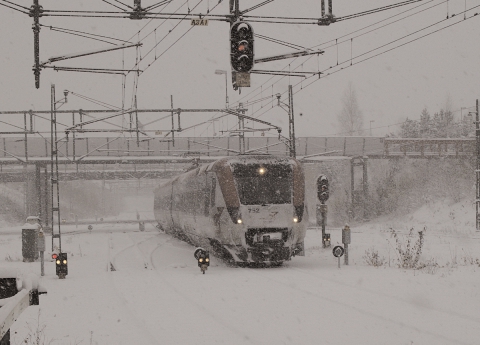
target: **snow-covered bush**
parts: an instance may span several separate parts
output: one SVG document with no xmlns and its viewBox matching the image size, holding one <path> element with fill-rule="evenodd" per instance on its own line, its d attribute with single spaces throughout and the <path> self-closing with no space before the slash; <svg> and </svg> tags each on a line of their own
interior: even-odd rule
<svg viewBox="0 0 480 345">
<path fill-rule="evenodd" d="M 385 257 L 380 256 L 377 250 L 372 247 L 372 248 L 366 250 L 364 255 L 363 258 L 366 263 L 371 266 L 377 267 L 382 266 L 386 263 L 386 261 Z"/>
<path fill-rule="evenodd" d="M 395 240 L 396 246 L 396 252 L 398 259 L 398 266 L 401 268 L 413 269 L 420 268 L 420 262 L 419 262 L 424 242 L 424 231 L 418 231 L 418 237 L 414 243 L 413 227 L 411 228 L 408 234 L 404 236 L 399 235 L 396 231 L 392 229 L 392 236 Z"/>
<path fill-rule="evenodd" d="M 435 274 L 440 267 L 440 266 L 436 261 L 434 258 L 432 258 L 418 264 L 417 269 L 421 269 L 422 271 L 427 273 L 430 274 Z"/>
</svg>

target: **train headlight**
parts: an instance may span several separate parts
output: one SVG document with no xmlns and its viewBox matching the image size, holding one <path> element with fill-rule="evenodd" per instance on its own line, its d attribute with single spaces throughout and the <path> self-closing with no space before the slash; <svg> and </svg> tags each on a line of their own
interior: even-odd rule
<svg viewBox="0 0 480 345">
<path fill-rule="evenodd" d="M 240 219 L 238 219 L 237 222 L 238 224 L 242 224 L 242 220 Z"/>
<path fill-rule="evenodd" d="M 294 217 L 293 220 L 294 223 L 297 223 L 298 221 L 298 217 Z"/>
<path fill-rule="evenodd" d="M 260 168 L 259 168 L 258 172 L 260 175 L 264 175 L 266 171 L 266 169 L 262 167 Z"/>
</svg>

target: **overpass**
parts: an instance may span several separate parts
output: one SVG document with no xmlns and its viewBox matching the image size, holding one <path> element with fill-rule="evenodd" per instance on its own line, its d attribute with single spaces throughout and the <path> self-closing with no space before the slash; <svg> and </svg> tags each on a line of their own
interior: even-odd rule
<svg viewBox="0 0 480 345">
<path fill-rule="evenodd" d="M 59 164 L 151 164 L 179 162 L 194 158 L 209 160 L 214 157 L 236 155 L 240 150 L 240 143 L 238 137 L 180 137 L 173 140 L 153 139 L 140 141 L 138 145 L 132 137 L 79 137 L 68 140 L 64 139 L 59 143 Z M 297 157 L 307 159 L 311 156 L 328 153 L 332 155 L 353 157 L 364 156 L 371 158 L 392 158 L 404 156 L 415 158 L 437 158 L 466 156 L 471 157 L 475 155 L 475 138 L 437 138 L 433 139 L 415 138 L 349 137 L 297 137 L 295 141 Z M 47 138 L 25 135 L 25 137 L 2 137 L 0 143 L 0 166 L 14 164 L 49 164 L 51 160 L 50 142 Z M 245 153 L 267 153 L 281 155 L 289 155 L 288 142 L 280 137 L 245 137 Z"/>
<path fill-rule="evenodd" d="M 238 137 L 177 137 L 174 141 L 161 138 L 137 142 L 133 137 L 79 137 L 68 139 L 64 138 L 58 144 L 59 181 L 88 180 L 129 180 L 170 178 L 186 170 L 193 164 L 211 162 L 221 157 L 237 155 L 241 144 Z M 295 140 L 297 157 L 304 162 L 315 163 L 322 159 L 322 155 L 349 157 L 352 161 L 352 190 L 356 189 L 353 183 L 354 166 L 363 166 L 363 173 L 367 175 L 366 166 L 367 159 L 398 159 L 402 157 L 434 159 L 443 158 L 457 158 L 470 159 L 475 156 L 475 138 L 415 139 L 388 138 L 382 137 L 355 137 L 300 137 Z M 4 136 L 0 141 L 0 182 L 24 182 L 26 186 L 27 200 L 25 210 L 27 214 L 39 214 L 48 225 L 48 193 L 51 174 L 49 167 L 52 161 L 50 141 L 33 132 L 22 137 Z M 289 144 L 282 137 L 244 137 L 246 153 L 264 153 L 289 156 Z M 368 191 L 368 186 L 363 186 L 364 192 Z"/>
</svg>

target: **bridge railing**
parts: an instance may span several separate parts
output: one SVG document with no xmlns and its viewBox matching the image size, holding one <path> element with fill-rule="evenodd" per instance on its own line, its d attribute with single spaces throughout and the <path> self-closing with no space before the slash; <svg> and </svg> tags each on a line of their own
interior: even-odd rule
<svg viewBox="0 0 480 345">
<path fill-rule="evenodd" d="M 239 137 L 183 137 L 175 138 L 175 142 L 161 138 L 140 142 L 137 147 L 136 137 L 86 137 L 74 139 L 70 137 L 68 141 L 61 141 L 59 157 L 67 157 L 72 160 L 77 160 L 83 157 L 126 157 L 130 156 L 141 157 L 176 156 L 222 156 L 235 155 L 239 150 Z M 296 148 L 297 156 L 313 155 L 318 153 L 335 151 L 335 155 L 348 156 L 374 156 L 372 157 L 407 155 L 427 156 L 436 155 L 472 155 L 475 151 L 475 138 L 415 139 L 374 137 L 355 137 L 297 137 L 296 142 Z M 12 158 L 16 157 L 21 159 L 38 158 L 50 158 L 50 140 L 33 134 L 26 137 L 4 137 L 0 139 L 0 158 Z M 252 153 L 258 152 L 284 155 L 288 155 L 288 147 L 285 141 L 275 137 L 245 137 L 245 151 Z"/>
</svg>

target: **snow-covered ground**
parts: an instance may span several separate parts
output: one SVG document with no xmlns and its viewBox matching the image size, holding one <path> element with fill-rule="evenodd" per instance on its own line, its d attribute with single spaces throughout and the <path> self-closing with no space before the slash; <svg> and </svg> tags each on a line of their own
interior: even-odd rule
<svg viewBox="0 0 480 345">
<path fill-rule="evenodd" d="M 46 261 L 46 275 L 40 280 L 49 293 L 40 297 L 40 306 L 28 307 L 12 329 L 12 344 L 34 344 L 24 340 L 39 332 L 44 340 L 39 344 L 480 344 L 480 262 L 480 234 L 475 231 L 475 205 L 465 202 L 456 204 L 438 203 L 425 206 L 407 217 L 387 218 L 352 226 L 352 243 L 349 247 L 350 265 L 339 268 L 330 248 L 321 249 L 321 231 L 314 229 L 309 230 L 306 239 L 306 257 L 296 257 L 279 268 L 231 268 L 214 257 L 206 274 L 202 275 L 193 256 L 193 247 L 158 231 L 152 224 L 146 224 L 146 232 L 140 232 L 135 224 L 97 224 L 92 233 L 66 234 L 62 237 L 62 248 L 69 255 L 69 274 L 65 280 L 57 279 L 53 262 Z M 20 227 L 0 230 L 0 267 L 14 268 L 21 272 L 40 273 L 40 263 L 22 263 Z M 410 228 L 414 228 L 413 244 L 418 237 L 417 231 L 425 229 L 421 261 L 428 264 L 422 269 L 399 269 L 394 233 L 404 244 Z M 384 264 L 379 267 L 369 266 L 363 258 L 367 250 L 377 252 Z M 332 247 L 341 243 L 341 230 L 331 229 Z M 74 230 L 76 226 L 65 226 L 65 231 Z M 49 236 L 46 248 L 51 249 Z"/>
</svg>

